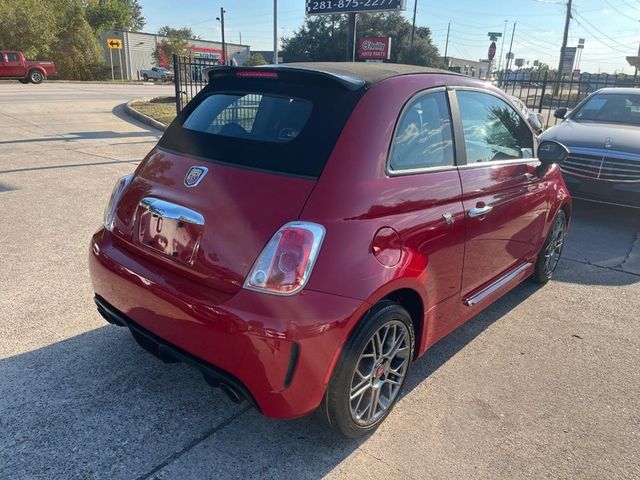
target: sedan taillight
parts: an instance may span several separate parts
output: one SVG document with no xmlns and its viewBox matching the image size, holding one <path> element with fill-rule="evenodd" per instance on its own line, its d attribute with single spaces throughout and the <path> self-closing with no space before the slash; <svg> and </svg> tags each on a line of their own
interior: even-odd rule
<svg viewBox="0 0 640 480">
<path fill-rule="evenodd" d="M 292 295 L 300 291 L 307 283 L 316 260 L 326 231 L 322 225 L 308 222 L 291 222 L 279 229 L 263 250 L 251 270 L 244 284 L 244 288 L 278 295 Z"/>
</svg>

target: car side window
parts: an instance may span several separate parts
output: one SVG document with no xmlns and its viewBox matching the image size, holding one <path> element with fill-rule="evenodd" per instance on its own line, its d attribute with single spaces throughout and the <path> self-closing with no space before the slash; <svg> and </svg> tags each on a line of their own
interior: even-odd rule
<svg viewBox="0 0 640 480">
<path fill-rule="evenodd" d="M 393 139 L 389 160 L 389 169 L 394 172 L 433 167 L 454 166 L 454 153 L 451 122 L 447 99 L 444 90 L 421 95 L 411 101 L 403 111 L 397 124 Z"/>
<path fill-rule="evenodd" d="M 16 53 L 7 53 L 8 62 L 19 62 L 20 60 L 19 55 Z"/>
<path fill-rule="evenodd" d="M 467 164 L 471 164 L 501 160 L 509 160 L 533 157 L 533 135 L 526 123 L 518 113 L 507 103 L 496 96 L 475 91 L 458 90 L 456 93 L 463 130 Z"/>
</svg>

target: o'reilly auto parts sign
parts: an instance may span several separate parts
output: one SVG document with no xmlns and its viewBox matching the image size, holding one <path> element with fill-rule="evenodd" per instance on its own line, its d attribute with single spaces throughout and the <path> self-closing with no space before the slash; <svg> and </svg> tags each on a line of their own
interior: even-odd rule
<svg viewBox="0 0 640 480">
<path fill-rule="evenodd" d="M 362 12 L 401 11 L 406 10 L 406 0 L 325 0 L 321 1 L 313 0 L 306 0 L 306 11 L 307 15 L 329 14 L 336 14 Z"/>
</svg>

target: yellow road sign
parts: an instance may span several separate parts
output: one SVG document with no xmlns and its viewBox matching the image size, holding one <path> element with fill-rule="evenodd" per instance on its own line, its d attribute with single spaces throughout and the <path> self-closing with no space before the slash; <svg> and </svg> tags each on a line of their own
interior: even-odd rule
<svg viewBox="0 0 640 480">
<path fill-rule="evenodd" d="M 107 38 L 107 47 L 110 49 L 121 49 L 123 48 L 122 41 L 121 39 L 115 38 Z"/>
</svg>

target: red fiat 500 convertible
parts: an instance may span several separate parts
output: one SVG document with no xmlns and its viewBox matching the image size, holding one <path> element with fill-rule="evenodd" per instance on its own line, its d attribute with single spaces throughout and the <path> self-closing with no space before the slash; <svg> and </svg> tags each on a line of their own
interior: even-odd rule
<svg viewBox="0 0 640 480">
<path fill-rule="evenodd" d="M 200 369 L 208 381 L 236 400 L 246 399 L 267 416 L 284 420 L 317 411 L 326 422 L 351 438 L 367 434 L 382 422 L 398 399 L 412 362 L 429 347 L 525 279 L 548 282 L 558 264 L 571 212 L 571 201 L 557 165 L 568 155 L 566 149 L 556 142 L 539 143 L 527 122 L 499 90 L 473 79 L 443 71 L 389 64 L 336 64 L 297 64 L 255 68 L 212 67 L 208 84 L 185 108 L 133 174 L 118 180 L 105 213 L 104 225 L 91 240 L 90 269 L 98 311 L 111 323 L 129 328 L 139 344 L 165 361 L 185 361 Z"/>
</svg>

